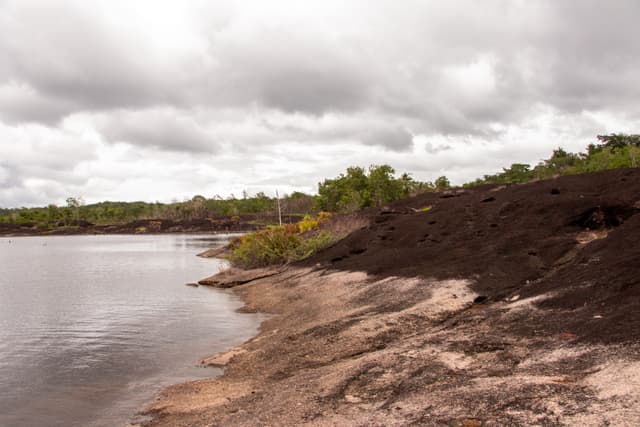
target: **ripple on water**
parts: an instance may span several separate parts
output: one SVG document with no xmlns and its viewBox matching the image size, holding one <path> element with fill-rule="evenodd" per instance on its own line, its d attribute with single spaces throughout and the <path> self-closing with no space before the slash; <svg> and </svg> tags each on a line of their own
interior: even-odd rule
<svg viewBox="0 0 640 427">
<path fill-rule="evenodd" d="M 0 257 L 8 267 L 0 279 L 0 425 L 103 426 L 121 424 L 160 387 L 168 385 L 168 381 L 182 381 L 213 374 L 220 371 L 196 368 L 199 358 L 240 342 L 256 332 L 260 316 L 235 313 L 241 304 L 231 293 L 201 288 L 188 288 L 183 285 L 209 275 L 219 266 L 216 260 L 197 258 L 195 254 L 223 240 L 209 236 L 74 236 L 15 239 L 15 245 L 0 245 Z"/>
</svg>

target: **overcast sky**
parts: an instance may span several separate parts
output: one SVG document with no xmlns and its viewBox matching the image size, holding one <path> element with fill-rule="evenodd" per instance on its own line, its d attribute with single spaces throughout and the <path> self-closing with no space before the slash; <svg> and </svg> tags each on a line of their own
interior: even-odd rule
<svg viewBox="0 0 640 427">
<path fill-rule="evenodd" d="M 558 146 L 574 151 L 581 150 L 600 133 L 640 131 L 640 0 L 594 0 L 344 1 L 109 1 L 0 0 L 0 208 L 63 203 L 67 196 L 81 196 L 88 202 L 104 200 L 178 200 L 198 194 L 206 196 L 262 192 L 315 191 L 319 180 L 337 175 L 349 165 L 392 164 L 399 172 L 410 171 L 416 179 L 430 180 L 444 174 L 458 184 L 517 162 L 536 163 Z"/>
</svg>

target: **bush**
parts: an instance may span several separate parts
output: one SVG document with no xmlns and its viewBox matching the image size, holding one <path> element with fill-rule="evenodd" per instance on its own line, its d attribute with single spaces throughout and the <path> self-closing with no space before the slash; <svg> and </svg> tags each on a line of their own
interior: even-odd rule
<svg viewBox="0 0 640 427">
<path fill-rule="evenodd" d="M 320 230 L 320 226 L 330 218 L 331 214 L 321 213 L 315 218 L 308 216 L 298 223 L 272 227 L 245 235 L 232 241 L 230 245 L 230 253 L 227 259 L 235 265 L 246 268 L 255 268 L 302 260 L 329 246 L 338 240 L 338 235 L 329 231 Z"/>
<path fill-rule="evenodd" d="M 302 220 L 297 223 L 299 233 L 303 234 L 311 231 L 316 230 L 324 223 L 332 217 L 332 214 L 328 212 L 321 212 L 314 218 L 309 215 L 305 215 Z"/>
<path fill-rule="evenodd" d="M 293 229 L 289 226 L 278 226 L 245 235 L 232 242 L 230 256 L 227 258 L 234 264 L 249 268 L 283 263 L 291 260 L 296 248 L 300 246 L 300 237 L 297 233 L 297 229 Z"/>
</svg>

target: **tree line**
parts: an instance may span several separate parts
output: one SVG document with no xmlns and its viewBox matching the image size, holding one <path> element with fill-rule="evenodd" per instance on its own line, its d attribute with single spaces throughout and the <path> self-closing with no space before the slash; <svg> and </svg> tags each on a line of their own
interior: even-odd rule
<svg viewBox="0 0 640 427">
<path fill-rule="evenodd" d="M 408 173 L 403 173 L 397 178 L 393 167 L 386 165 L 371 165 L 367 171 L 361 167 L 351 167 L 334 179 L 326 179 L 318 185 L 318 194 L 315 199 L 316 205 L 320 210 L 334 212 L 352 212 L 372 206 L 378 206 L 413 195 L 423 192 L 446 189 L 450 187 L 450 182 L 446 176 L 441 176 L 433 182 L 422 182 L 414 180 Z"/>
<path fill-rule="evenodd" d="M 86 205 L 81 198 L 68 197 L 65 206 L 51 205 L 39 208 L 0 209 L 0 222 L 41 224 L 49 227 L 72 226 L 85 222 L 96 224 L 112 224 L 129 222 L 141 219 L 159 219 L 186 220 L 221 217 L 250 216 L 255 220 L 273 221 L 277 216 L 278 200 L 261 192 L 251 196 L 244 192 L 241 198 L 231 196 L 224 199 L 218 196 L 207 198 L 198 194 L 189 200 L 171 203 L 125 202 L 104 202 Z M 432 182 L 415 180 L 407 173 L 396 174 L 395 169 L 389 165 L 372 165 L 367 169 L 357 166 L 351 167 L 335 178 L 326 179 L 318 184 L 318 194 L 314 196 L 296 192 L 279 198 L 283 215 L 304 215 L 322 211 L 333 212 L 353 212 L 367 207 L 378 206 L 416 194 L 447 189 L 452 186 L 446 176 L 439 177 Z M 623 167 L 636 167 L 640 158 L 640 134 L 617 134 L 597 135 L 598 143 L 588 145 L 585 152 L 572 153 L 560 148 L 554 150 L 549 158 L 533 166 L 522 163 L 515 163 L 495 174 L 485 176 L 463 185 L 469 187 L 485 184 L 497 184 L 520 183 L 551 178 L 563 175 L 584 173 Z"/>
<path fill-rule="evenodd" d="M 94 224 L 117 224 L 146 219 L 192 220 L 210 218 L 251 216 L 253 220 L 267 220 L 277 215 L 277 199 L 260 192 L 251 197 L 245 192 L 242 198 L 231 196 L 224 199 L 218 196 L 207 198 L 198 194 L 189 200 L 169 203 L 127 202 L 116 202 L 108 201 L 92 204 L 85 204 L 81 198 L 71 197 L 66 200 L 66 205 L 62 206 L 51 204 L 46 207 L 32 208 L 0 209 L 0 223 L 16 223 L 20 224 L 31 223 L 44 224 L 51 227 L 74 226 L 88 222 Z M 303 215 L 313 209 L 314 197 L 298 192 L 281 197 L 280 204 L 284 215 Z"/>
<path fill-rule="evenodd" d="M 568 152 L 561 148 L 554 149 L 549 158 L 540 162 L 534 166 L 522 163 L 514 163 L 509 168 L 505 168 L 500 172 L 493 175 L 486 175 L 463 186 L 468 187 L 485 184 L 496 184 L 519 183 L 553 178 L 559 176 L 586 173 L 626 167 L 637 167 L 640 159 L 640 135 L 630 134 L 613 133 L 608 135 L 597 135 L 598 143 L 588 145 L 585 152 L 574 153 Z"/>
</svg>

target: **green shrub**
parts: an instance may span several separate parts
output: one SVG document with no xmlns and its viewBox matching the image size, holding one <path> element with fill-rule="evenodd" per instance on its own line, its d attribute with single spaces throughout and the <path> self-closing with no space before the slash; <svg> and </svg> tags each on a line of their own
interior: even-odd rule
<svg viewBox="0 0 640 427">
<path fill-rule="evenodd" d="M 295 256 L 298 261 L 309 257 L 315 253 L 330 246 L 339 239 L 332 233 L 324 231 L 320 231 L 320 232 L 302 239 L 300 246 L 297 248 Z"/>
<path fill-rule="evenodd" d="M 227 258 L 232 264 L 245 268 L 254 268 L 287 263 L 304 259 L 325 248 L 337 241 L 336 234 L 318 229 L 330 216 L 325 214 L 314 218 L 306 217 L 298 223 L 272 227 L 245 235 L 232 241 L 230 245 L 230 253 Z"/>
<path fill-rule="evenodd" d="M 300 236 L 294 231 L 292 232 L 288 226 L 278 226 L 245 235 L 241 237 L 232 243 L 232 249 L 228 259 L 234 264 L 249 268 L 283 263 L 288 261 L 294 251 L 300 244 Z"/>
</svg>

